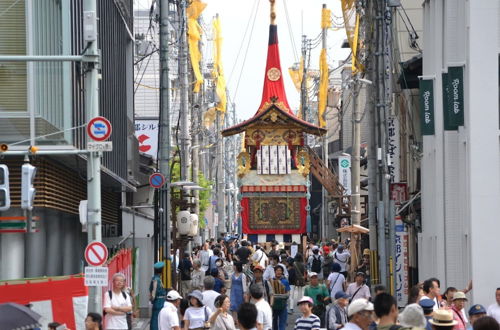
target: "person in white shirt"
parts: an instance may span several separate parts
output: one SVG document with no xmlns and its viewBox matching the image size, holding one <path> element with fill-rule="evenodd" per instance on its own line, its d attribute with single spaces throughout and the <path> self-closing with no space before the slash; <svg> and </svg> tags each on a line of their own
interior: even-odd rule
<svg viewBox="0 0 500 330">
<path fill-rule="evenodd" d="M 203 300 L 203 304 L 207 306 L 213 311 L 216 309 L 214 304 L 215 300 L 215 299 L 221 294 L 213 290 L 215 283 L 215 279 L 211 276 L 206 276 L 203 282 L 204 287 L 204 291 L 202 292 Z"/>
<path fill-rule="evenodd" d="M 496 296 L 496 303 L 493 304 L 488 307 L 487 312 L 488 315 L 494 318 L 500 323 L 500 287 L 496 289 L 495 298 Z"/>
<path fill-rule="evenodd" d="M 128 330 L 127 319 L 127 313 L 132 312 L 132 305 L 130 297 L 123 291 L 125 282 L 125 276 L 120 273 L 114 274 L 112 279 L 113 289 L 104 294 L 104 299 L 103 308 L 106 314 L 105 320 L 106 326 L 105 328 L 111 330 Z"/>
<path fill-rule="evenodd" d="M 236 330 L 234 320 L 229 311 L 230 307 L 230 300 L 228 296 L 222 294 L 216 298 L 215 302 L 216 310 L 211 316 L 209 320 L 211 326 L 211 330 Z"/>
<path fill-rule="evenodd" d="M 256 245 L 256 250 L 251 257 L 252 261 L 255 263 L 257 263 L 264 268 L 265 268 L 268 261 L 268 257 L 267 256 L 260 245 Z"/>
<path fill-rule="evenodd" d="M 286 267 L 281 263 L 279 263 L 279 256 L 274 254 L 273 254 L 269 256 L 269 264 L 266 268 L 264 272 L 263 277 L 264 281 L 268 281 L 274 278 L 275 276 L 274 267 L 278 265 L 282 266 L 284 270 L 284 277 L 288 279 L 288 271 Z"/>
<path fill-rule="evenodd" d="M 206 242 L 203 246 L 203 248 L 200 252 L 199 250 L 198 257 L 200 259 L 201 263 L 201 269 L 205 272 L 208 270 L 209 266 L 209 257 L 213 255 L 213 251 L 210 249 L 209 248 L 209 243 Z"/>
<path fill-rule="evenodd" d="M 333 262 L 338 263 L 341 267 L 340 273 L 342 273 L 346 278 L 347 274 L 347 266 L 349 262 L 350 254 L 351 253 L 347 250 L 343 248 L 345 247 L 341 244 L 339 244 L 336 250 L 333 254 Z"/>
<path fill-rule="evenodd" d="M 204 328 L 207 326 L 212 310 L 208 307 L 203 304 L 203 298 L 202 294 L 199 290 L 195 290 L 188 295 L 190 307 L 186 309 L 184 316 L 184 330 L 193 329 Z"/>
<path fill-rule="evenodd" d="M 367 330 L 370 324 L 374 321 L 373 316 L 374 307 L 372 303 L 365 299 L 361 298 L 353 301 L 348 307 L 348 312 L 349 322 L 341 329 L 346 330 Z"/>
<path fill-rule="evenodd" d="M 328 278 L 326 282 L 328 288 L 329 288 L 332 301 L 335 301 L 335 297 L 336 293 L 341 291 L 345 291 L 345 285 L 346 281 L 344 275 L 340 273 L 341 267 L 338 263 L 333 263 L 332 266 L 332 271 L 328 277 Z"/>
<path fill-rule="evenodd" d="M 263 298 L 264 294 L 264 286 L 257 284 L 252 284 L 249 289 L 252 300 L 255 305 L 257 309 L 257 324 L 258 328 L 264 330 L 268 330 L 272 329 L 272 309 L 268 302 Z"/>
<path fill-rule="evenodd" d="M 164 306 L 161 310 L 158 317 L 158 322 L 159 330 L 180 330 L 180 326 L 178 314 L 177 310 L 180 304 L 182 298 L 178 292 L 174 290 L 168 292 Z"/>
<path fill-rule="evenodd" d="M 425 294 L 425 295 L 420 298 L 420 300 L 426 299 L 430 299 L 434 301 L 435 303 L 433 307 L 433 311 L 439 310 L 440 306 L 438 299 L 440 295 L 440 281 L 435 278 L 431 278 L 423 282 L 423 290 Z"/>
<path fill-rule="evenodd" d="M 353 301 L 360 298 L 369 299 L 370 299 L 371 295 L 369 287 L 365 284 L 365 274 L 361 272 L 357 272 L 355 279 L 355 282 L 352 283 L 348 285 L 346 292 L 347 295 L 351 296 L 351 300 Z"/>
</svg>

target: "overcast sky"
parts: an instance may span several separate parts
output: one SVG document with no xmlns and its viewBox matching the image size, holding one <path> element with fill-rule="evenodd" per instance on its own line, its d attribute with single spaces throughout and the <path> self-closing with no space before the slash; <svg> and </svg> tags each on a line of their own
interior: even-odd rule
<svg viewBox="0 0 500 330">
<path fill-rule="evenodd" d="M 205 0 L 207 6 L 202 15 L 207 27 L 211 27 L 211 19 L 218 13 L 220 17 L 223 39 L 223 64 L 231 101 L 235 102 L 237 115 L 240 120 L 248 119 L 256 112 L 261 100 L 262 89 L 267 51 L 270 5 L 269 0 Z M 290 105 L 293 109 L 297 109 L 299 105 L 299 95 L 292 83 L 287 69 L 297 61 L 294 54 L 300 57 L 301 35 L 305 34 L 309 38 L 316 38 L 321 31 L 320 25 L 322 4 L 326 3 L 336 17 L 342 17 L 339 0 L 276 0 L 278 35 L 282 70 L 284 75 L 287 97 Z M 345 59 L 349 54 L 348 50 L 339 48 L 346 37 L 344 30 L 328 31 L 328 54 L 330 67 L 336 66 L 339 60 Z M 311 68 L 318 68 L 320 45 L 313 52 L 311 58 Z M 250 31 L 253 23 L 252 9 L 258 5 L 258 9 L 253 30 L 249 44 Z M 291 31 L 288 27 L 283 1 L 286 1 L 291 27 Z M 136 0 L 134 4 L 143 6 L 152 0 Z M 241 47 L 246 28 L 251 17 L 246 39 Z M 295 44 L 295 52 L 291 40 L 292 36 Z M 211 51 L 207 50 L 207 55 L 211 57 Z M 343 19 L 336 19 L 340 24 Z M 238 57 L 240 46 L 242 51 Z M 238 80 L 241 80 L 237 89 Z M 246 52 L 246 60 L 243 67 Z"/>
</svg>

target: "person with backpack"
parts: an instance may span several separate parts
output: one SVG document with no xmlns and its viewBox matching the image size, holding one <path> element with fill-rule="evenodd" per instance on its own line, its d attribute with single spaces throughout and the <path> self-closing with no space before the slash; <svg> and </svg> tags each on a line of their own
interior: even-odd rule
<svg viewBox="0 0 500 330">
<path fill-rule="evenodd" d="M 323 264 L 323 258 L 324 257 L 319 254 L 319 248 L 315 245 L 312 250 L 312 255 L 308 257 L 308 261 L 307 263 L 309 272 L 313 272 L 318 274 L 318 279 L 321 280 L 323 279 L 323 270 L 322 272 Z"/>
<path fill-rule="evenodd" d="M 181 287 L 181 293 L 185 298 L 191 291 L 191 283 L 192 279 L 191 276 L 191 272 L 193 269 L 193 267 L 190 256 L 190 252 L 185 251 L 183 257 L 180 261 L 178 267 L 179 273 L 180 271 Z"/>
<path fill-rule="evenodd" d="M 333 251 L 331 251 L 331 243 L 327 243 L 328 245 L 323 246 L 323 260 L 324 258 L 323 265 L 323 279 L 327 279 L 330 274 L 331 270 L 331 268 L 334 262 L 333 255 Z"/>
<path fill-rule="evenodd" d="M 103 309 L 106 314 L 105 318 L 106 330 L 127 330 L 131 329 L 131 325 L 127 320 L 127 314 L 132 312 L 132 304 L 130 296 L 124 292 L 125 280 L 125 276 L 120 273 L 113 274 L 112 282 L 113 288 L 104 295 Z"/>
<path fill-rule="evenodd" d="M 349 301 L 350 296 L 343 291 L 338 291 L 334 297 L 334 303 L 330 305 L 330 306 L 326 313 L 326 323 L 325 328 L 328 330 L 335 330 L 339 329 L 343 327 L 347 324 L 348 320 L 347 313 L 347 308 Z"/>
<path fill-rule="evenodd" d="M 334 262 L 339 264 L 341 267 L 340 273 L 342 273 L 346 279 L 346 276 L 347 278 L 349 259 L 350 261 L 350 253 L 347 249 L 346 250 L 342 244 L 339 244 L 336 250 L 333 254 L 333 260 Z"/>
</svg>

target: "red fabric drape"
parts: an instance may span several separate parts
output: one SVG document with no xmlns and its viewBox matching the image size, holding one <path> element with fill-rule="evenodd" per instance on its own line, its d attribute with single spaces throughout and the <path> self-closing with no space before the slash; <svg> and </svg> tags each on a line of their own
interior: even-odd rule
<svg viewBox="0 0 500 330">
<path fill-rule="evenodd" d="M 307 213 L 305 209 L 307 202 L 306 198 L 300 198 L 300 224 L 299 228 L 293 229 L 282 229 L 278 228 L 257 230 L 251 229 L 250 220 L 250 213 L 249 211 L 250 201 L 248 197 L 246 197 L 241 200 L 240 204 L 242 208 L 241 213 L 243 232 L 245 234 L 301 234 L 306 233 L 306 223 Z"/>
</svg>

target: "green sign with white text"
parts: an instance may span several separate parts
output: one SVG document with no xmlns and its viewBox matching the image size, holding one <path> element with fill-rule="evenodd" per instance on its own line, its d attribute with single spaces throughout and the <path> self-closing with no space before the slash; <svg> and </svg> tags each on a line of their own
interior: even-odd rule
<svg viewBox="0 0 500 330">
<path fill-rule="evenodd" d="M 464 126 L 464 95 L 463 66 L 458 67 L 448 67 L 448 73 L 443 73 L 443 99 L 444 121 L 444 130 L 457 130 L 459 126 Z"/>
<path fill-rule="evenodd" d="M 434 112 L 434 95 L 433 84 L 434 80 L 431 79 L 427 80 L 422 79 L 419 86 L 420 88 L 420 111 L 421 127 L 421 131 L 422 135 L 435 135 Z"/>
</svg>

